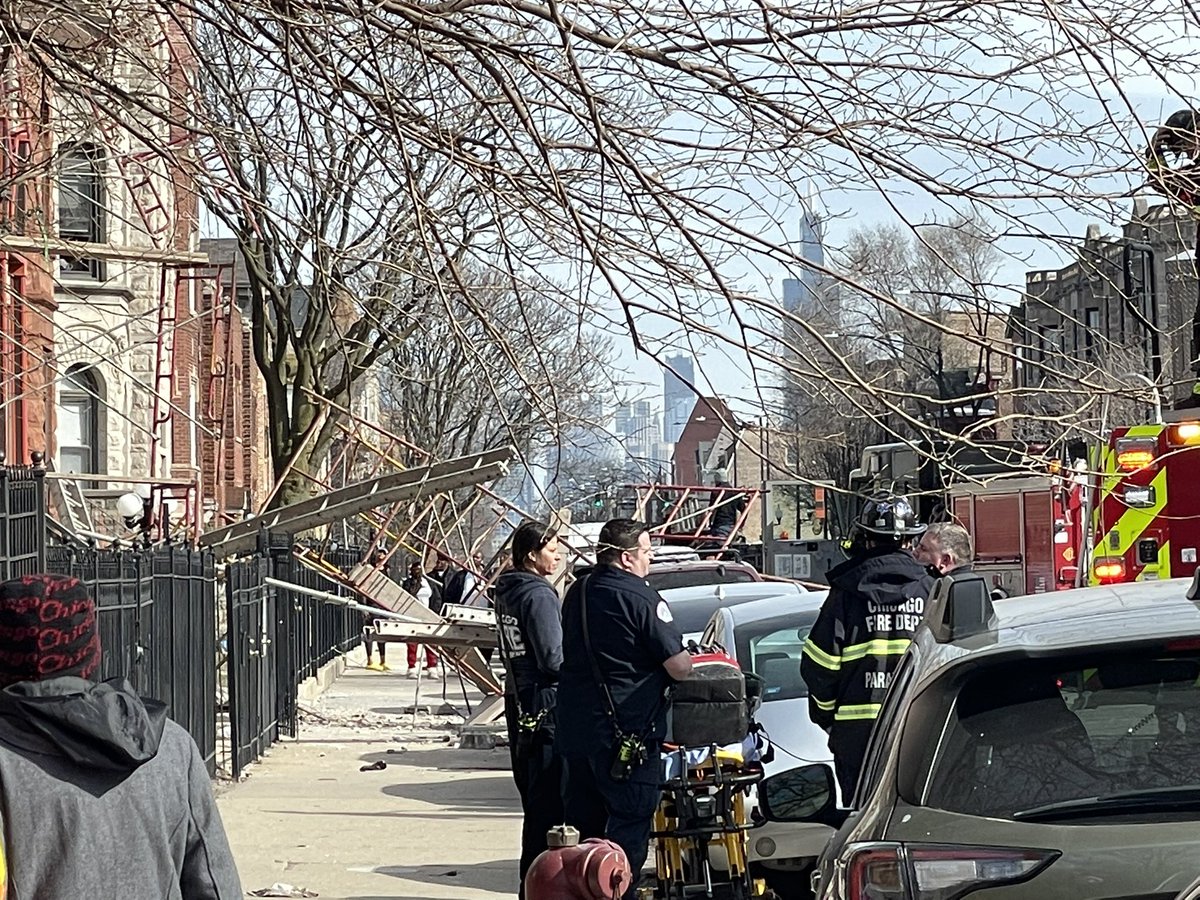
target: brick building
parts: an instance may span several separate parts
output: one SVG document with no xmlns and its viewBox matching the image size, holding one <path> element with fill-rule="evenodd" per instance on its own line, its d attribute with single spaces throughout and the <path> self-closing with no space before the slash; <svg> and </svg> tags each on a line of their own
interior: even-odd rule
<svg viewBox="0 0 1200 900">
<path fill-rule="evenodd" d="M 1140 199 L 1118 235 L 1104 235 L 1096 224 L 1088 228 L 1073 260 L 1060 269 L 1028 271 L 1024 297 L 1010 316 L 1007 332 L 1018 358 L 1015 377 L 1017 412 L 1031 417 L 1068 411 L 1044 407 L 1048 401 L 1037 394 L 1044 388 L 1071 388 L 1084 378 L 1094 385 L 1138 391 L 1146 378 L 1158 385 L 1166 405 L 1177 405 L 1189 396 L 1194 379 L 1191 368 L 1191 324 L 1197 296 L 1194 256 L 1195 220 L 1189 212 L 1164 204 L 1152 207 Z"/>
<path fill-rule="evenodd" d="M 700 397 L 696 402 L 675 445 L 672 462 L 674 483 L 682 485 L 713 484 L 712 473 L 705 468 L 713 447 L 726 425 L 733 426 L 735 421 L 733 414 L 725 402 L 718 397 Z"/>
<path fill-rule="evenodd" d="M 3 403 L 4 448 L 12 459 L 43 449 L 55 471 L 100 476 L 81 482 L 98 508 L 132 487 L 128 478 L 192 484 L 186 493 L 173 488 L 172 518 L 207 508 L 209 520 L 248 509 L 264 465 L 265 414 L 253 364 L 247 366 L 248 342 L 233 296 L 224 295 L 198 246 L 198 200 L 188 168 L 192 153 L 186 115 L 191 56 L 178 18 L 147 15 L 129 8 L 121 47 L 111 47 L 97 76 L 111 80 L 139 104 L 116 112 L 92 96 L 57 93 L 14 52 L 0 75 L 6 101 L 0 121 L 0 399 Z M 45 25 L 69 45 L 73 35 L 70 12 Z"/>
<path fill-rule="evenodd" d="M 0 114 L 0 430 L 0 447 L 9 462 L 29 462 L 31 452 L 48 452 L 55 431 L 53 373 L 46 364 L 53 356 L 54 283 L 48 257 L 28 252 L 42 231 L 51 206 L 52 183 L 46 171 L 51 152 L 51 136 L 40 103 L 40 95 L 32 86 L 32 71 L 21 53 L 12 51 L 5 69 L 0 71 L 7 114 Z"/>
<path fill-rule="evenodd" d="M 202 442 L 202 474 L 204 484 L 212 486 L 212 510 L 227 518 L 235 518 L 241 509 L 255 509 L 263 503 L 272 485 L 270 454 L 267 440 L 268 418 L 265 390 L 253 356 L 249 319 L 249 280 L 235 239 L 203 239 L 199 243 L 212 265 L 205 270 L 205 290 L 202 296 L 202 345 L 207 352 L 201 375 L 201 393 L 204 398 L 199 420 L 221 438 Z"/>
</svg>

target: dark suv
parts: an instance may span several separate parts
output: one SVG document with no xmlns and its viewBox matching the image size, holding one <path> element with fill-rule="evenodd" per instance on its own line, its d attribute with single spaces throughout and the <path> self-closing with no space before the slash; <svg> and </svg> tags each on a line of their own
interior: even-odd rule
<svg viewBox="0 0 1200 900">
<path fill-rule="evenodd" d="M 1186 580 L 1145 582 L 994 601 L 981 578 L 939 581 L 921 627 L 896 672 L 873 733 L 853 809 L 821 856 L 813 878 L 816 897 L 835 900 L 953 900 L 965 896 L 1011 900 L 1171 900 L 1196 877 L 1200 856 L 1200 591 Z M 806 767 L 767 780 L 761 789 L 765 814 L 779 821 L 835 821 L 837 816 L 828 768 Z"/>
</svg>

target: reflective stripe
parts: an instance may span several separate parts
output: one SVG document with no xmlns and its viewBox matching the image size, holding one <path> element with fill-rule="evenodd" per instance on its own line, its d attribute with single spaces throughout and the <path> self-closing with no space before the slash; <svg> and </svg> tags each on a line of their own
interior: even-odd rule
<svg viewBox="0 0 1200 900">
<path fill-rule="evenodd" d="M 841 657 L 834 656 L 827 653 L 816 645 L 810 638 L 804 645 L 802 653 L 807 656 L 820 666 L 837 672 L 841 667 Z"/>
<path fill-rule="evenodd" d="M 851 705 L 840 707 L 835 713 L 834 717 L 835 721 L 872 720 L 878 717 L 882 704 L 863 704 L 861 705 Z"/>
<path fill-rule="evenodd" d="M 831 711 L 835 709 L 836 705 L 836 700 L 825 701 L 821 701 L 810 695 L 811 698 L 818 708 L 824 711 Z"/>
<path fill-rule="evenodd" d="M 911 639 L 904 638 L 891 640 L 877 639 L 864 643 L 851 646 L 844 649 L 842 657 L 843 661 L 857 660 L 869 656 L 881 656 L 902 655 L 911 643 Z"/>
</svg>

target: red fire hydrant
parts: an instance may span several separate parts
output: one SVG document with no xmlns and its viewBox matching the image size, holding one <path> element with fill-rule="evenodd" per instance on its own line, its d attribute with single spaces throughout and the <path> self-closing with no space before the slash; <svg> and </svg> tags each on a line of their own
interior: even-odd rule
<svg viewBox="0 0 1200 900">
<path fill-rule="evenodd" d="M 627 858 L 620 846 L 608 840 L 592 839 L 580 842 L 578 830 L 566 825 L 551 829 L 547 835 L 548 848 L 534 861 L 525 878 L 526 900 L 619 900 L 630 887 L 632 876 Z"/>
</svg>

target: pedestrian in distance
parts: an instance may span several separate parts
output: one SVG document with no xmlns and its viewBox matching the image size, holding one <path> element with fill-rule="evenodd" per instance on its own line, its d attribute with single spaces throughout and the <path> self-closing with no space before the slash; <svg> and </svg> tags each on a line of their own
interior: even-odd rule
<svg viewBox="0 0 1200 900">
<path fill-rule="evenodd" d="M 366 655 L 366 666 L 368 670 L 384 672 L 391 671 L 386 662 L 386 653 L 387 643 L 382 641 L 372 641 L 370 637 L 374 623 L 377 617 L 371 612 L 363 612 L 363 622 L 362 641 Z M 389 561 L 386 550 L 378 546 L 371 554 L 370 563 L 388 576 Z M 378 650 L 379 662 L 375 662 L 373 656 L 373 650 L 376 646 Z"/>
<path fill-rule="evenodd" d="M 809 710 L 812 720 L 827 731 L 844 804 L 852 802 L 870 734 L 893 675 L 922 618 L 933 579 L 911 552 L 912 543 L 925 532 L 907 499 L 881 493 L 868 499 L 855 523 L 851 558 L 828 571 L 829 591 L 803 649 L 800 669 L 809 690 Z"/>
<path fill-rule="evenodd" d="M 440 614 L 445 601 L 446 586 L 452 572 L 448 558 L 439 552 L 432 568 L 426 573 L 426 577 L 433 591 L 429 609 L 434 612 Z"/>
<path fill-rule="evenodd" d="M 522 843 L 519 867 L 519 896 L 523 898 L 525 876 L 534 860 L 546 849 L 546 831 L 563 822 L 563 774 L 561 758 L 555 750 L 556 700 L 562 657 L 561 602 L 549 579 L 557 570 L 562 560 L 556 532 L 540 522 L 523 522 L 514 532 L 511 543 L 512 568 L 501 575 L 494 586 L 499 652 L 505 671 L 505 714 L 513 774 L 523 808 Z"/>
<path fill-rule="evenodd" d="M 202 756 L 187 731 L 168 718 L 165 704 L 140 697 L 125 678 L 94 682 L 102 657 L 95 604 L 79 580 L 50 575 L 30 575 L 0 583 L 0 790 L 9 900 L 66 900 L 70 898 L 119 898 L 123 900 L 241 900 L 242 890 Z"/>
<path fill-rule="evenodd" d="M 721 470 L 716 473 L 714 489 L 710 494 L 710 506 L 712 510 L 709 527 L 709 535 L 725 539 L 734 532 L 747 503 L 746 494 L 734 490 L 725 472 Z"/>
<path fill-rule="evenodd" d="M 646 581 L 653 553 L 646 525 L 628 518 L 608 521 L 599 534 L 596 569 L 570 589 L 563 605 L 563 662 L 559 685 L 556 745 L 563 757 L 566 776 L 565 811 L 567 823 L 579 829 L 582 838 L 604 837 L 622 846 L 635 877 L 625 900 L 636 898 L 636 882 L 647 855 L 653 817 L 660 799 L 661 745 L 666 733 L 670 686 L 690 676 L 693 665 L 668 605 Z"/>
<path fill-rule="evenodd" d="M 433 589 L 423 572 L 420 561 L 415 561 L 410 564 L 408 576 L 401 586 L 423 606 L 429 608 L 433 595 Z M 419 644 L 410 641 L 407 646 L 408 677 L 413 678 L 417 676 L 417 662 L 419 654 Z M 425 660 L 425 673 L 436 678 L 438 660 L 433 648 L 425 644 L 424 648 Z"/>
</svg>

